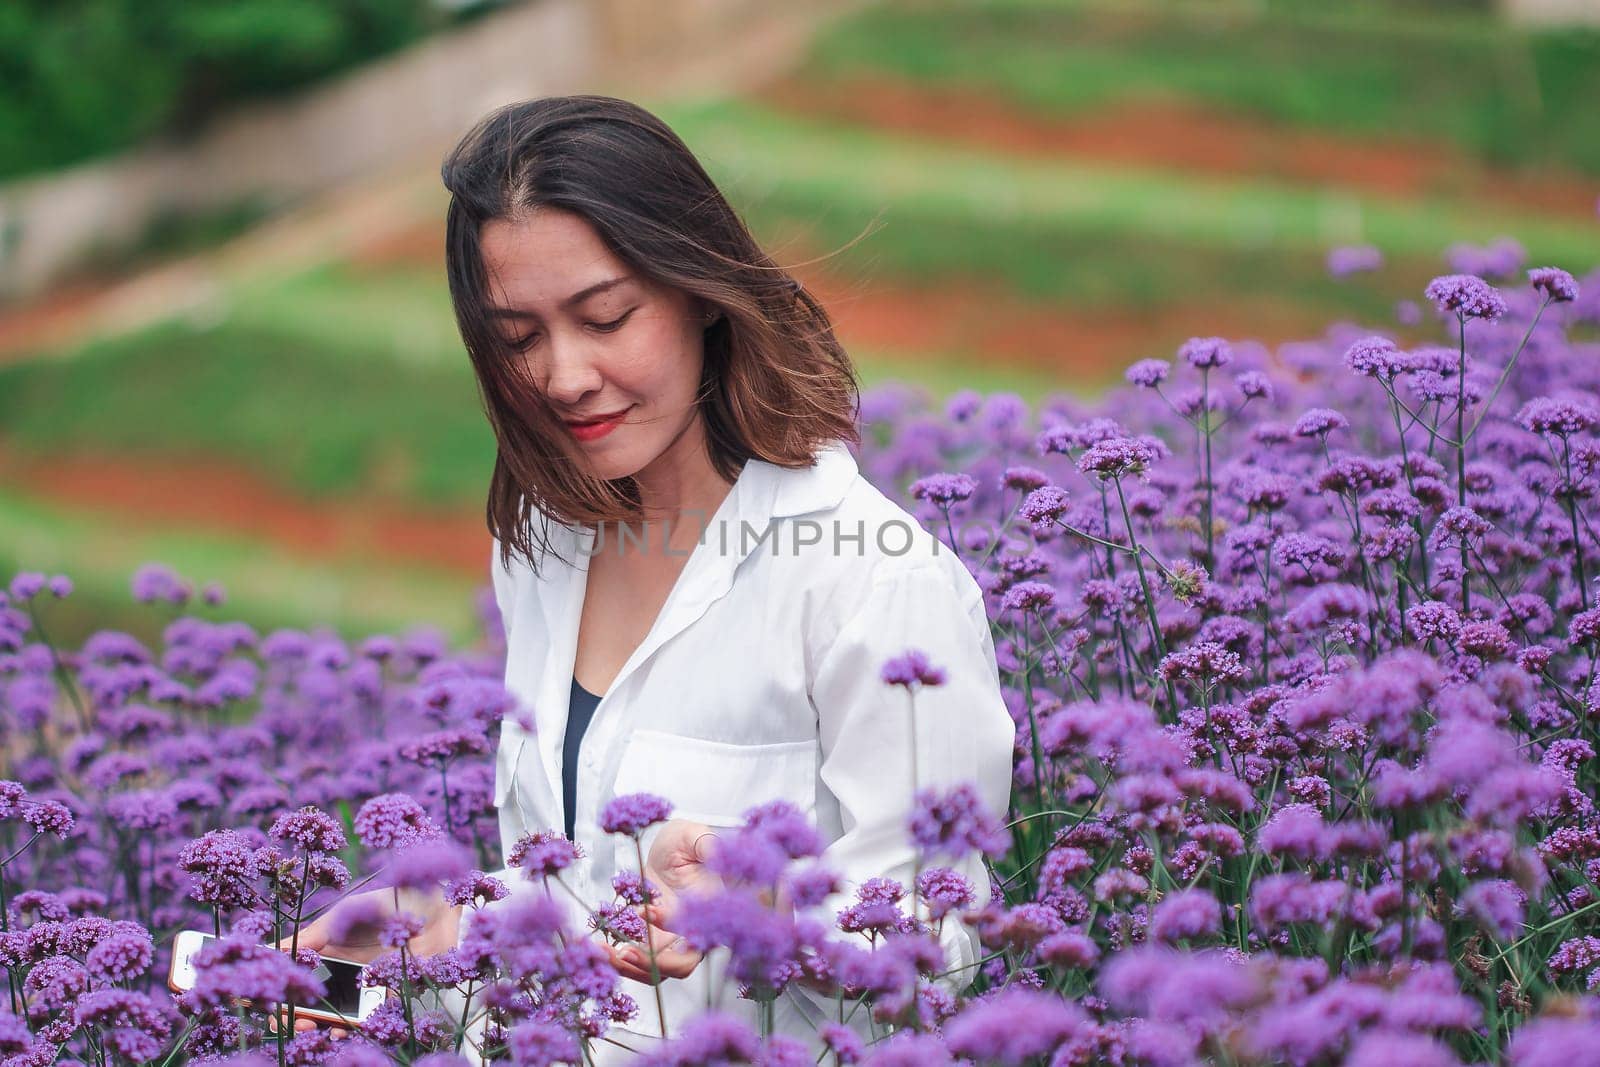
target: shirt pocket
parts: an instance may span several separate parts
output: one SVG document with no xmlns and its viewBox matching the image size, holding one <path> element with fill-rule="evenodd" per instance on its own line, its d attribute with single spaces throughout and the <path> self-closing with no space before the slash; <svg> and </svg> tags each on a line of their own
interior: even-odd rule
<svg viewBox="0 0 1600 1067">
<path fill-rule="evenodd" d="M 508 716 L 501 721 L 500 736 L 495 758 L 493 792 L 495 807 L 504 807 L 512 789 L 518 764 L 524 743 L 531 737 L 530 732 L 517 725 Z"/>
<path fill-rule="evenodd" d="M 818 744 L 813 740 L 752 744 L 732 744 L 649 729 L 633 730 L 626 745 L 615 780 L 614 796 L 644 792 L 664 797 L 673 803 L 672 817 L 729 827 L 742 824 L 744 811 L 774 800 L 789 801 L 808 818 L 815 817 Z"/>
</svg>

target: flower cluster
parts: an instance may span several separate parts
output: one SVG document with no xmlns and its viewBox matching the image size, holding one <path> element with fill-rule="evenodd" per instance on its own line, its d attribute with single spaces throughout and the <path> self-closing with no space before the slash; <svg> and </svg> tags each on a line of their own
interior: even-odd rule
<svg viewBox="0 0 1600 1067">
<path fill-rule="evenodd" d="M 0 1053 L 13 1063 L 210 1060 L 277 1043 L 284 1063 L 455 1062 L 461 1040 L 514 1063 L 578 1063 L 639 1012 L 609 953 L 654 938 L 657 921 L 736 986 L 714 1011 L 683 1020 L 644 1063 L 1580 1064 L 1600 1045 L 1600 538 L 1593 507 L 1600 490 L 1600 279 L 1522 265 L 1520 247 L 1453 248 L 1450 272 L 1425 287 L 1442 332 L 1419 344 L 1378 323 L 1275 349 L 1208 336 L 1129 369 L 1127 383 L 1099 402 L 958 396 L 939 418 L 913 390 L 883 390 L 866 403 L 865 474 L 937 518 L 986 596 L 1001 690 L 1017 726 L 1010 811 L 985 812 L 971 787 L 947 782 L 906 797 L 902 868 L 852 870 L 850 821 L 836 843 L 792 805 L 753 798 L 740 827 L 718 827 L 697 889 L 684 889 L 682 866 L 651 867 L 651 842 L 685 830 L 663 796 L 612 796 L 601 814 L 614 898 L 573 921 L 573 888 L 589 857 L 555 830 L 517 841 L 501 883 L 492 797 L 494 730 L 516 704 L 502 688 L 504 643 L 487 600 L 488 651 L 452 656 L 430 631 L 349 646 L 327 632 L 255 631 L 190 615 L 190 584 L 157 567 L 138 575 L 135 596 L 173 615 L 158 651 L 114 630 L 62 651 L 37 626 L 71 581 L 23 572 L 0 595 L 0 731 L 8 743 L 0 799 L 0 954 L 12 995 L 0 1009 Z M 357 873 L 385 888 L 336 913 L 338 934 L 380 947 L 366 979 L 401 991 L 346 1043 L 268 1028 L 266 1011 L 322 995 L 312 956 L 275 947 L 357 883 Z M 876 667 L 886 716 L 904 716 L 948 680 L 943 666 L 911 647 Z M 167 994 L 168 930 L 212 930 L 191 992 Z M 430 945 L 430 897 L 471 912 L 457 943 Z M 1341 274 L 1378 268 L 1381 256 L 1353 247 L 1329 262 Z M 804 1037 L 769 1024 L 798 1004 L 819 1024 Z"/>
</svg>

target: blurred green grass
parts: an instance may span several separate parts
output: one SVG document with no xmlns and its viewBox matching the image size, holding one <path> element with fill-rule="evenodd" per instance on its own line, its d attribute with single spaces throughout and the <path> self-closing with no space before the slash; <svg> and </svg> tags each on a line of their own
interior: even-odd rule
<svg viewBox="0 0 1600 1067">
<path fill-rule="evenodd" d="M 423 619 L 443 632 L 455 648 L 481 641 L 481 629 L 474 612 L 475 583 L 443 569 L 406 565 L 402 581 L 396 567 L 359 560 L 310 561 L 255 539 L 168 528 L 140 528 L 103 516 L 42 503 L 0 488 L 0 576 L 26 569 L 66 574 L 74 581 L 74 594 L 59 605 L 46 595 L 46 624 L 51 639 L 75 646 L 95 630 L 115 627 L 153 643 L 177 611 L 169 605 L 140 605 L 131 598 L 131 576 L 144 563 L 164 563 L 200 588 L 214 579 L 222 583 L 228 598 L 222 606 L 185 609 L 210 619 L 246 619 L 263 634 L 279 627 L 331 626 L 350 640 L 378 633 L 399 634 Z M 487 547 L 483 583 L 488 584 Z"/>
<path fill-rule="evenodd" d="M 671 123 L 705 159 L 717 177 L 756 210 L 770 196 L 810 200 L 819 210 L 870 211 L 886 208 L 925 225 L 950 223 L 995 227 L 999 246 L 1017 231 L 1029 229 L 1061 236 L 1114 237 L 1120 241 L 1145 241 L 1261 255 L 1276 253 L 1322 254 L 1338 242 L 1369 241 L 1395 257 L 1437 257 L 1453 241 L 1484 241 L 1509 232 L 1536 258 L 1581 263 L 1596 252 L 1600 231 L 1527 211 L 1480 203 L 1359 195 L 1246 177 L 1228 179 L 1159 172 L 1123 166 L 1013 159 L 967 147 L 798 119 L 741 101 L 709 100 L 670 109 Z M 1057 262 L 1064 272 L 1074 266 L 1065 244 Z"/>
<path fill-rule="evenodd" d="M 893 74 L 910 80 L 989 91 L 1037 114 L 1069 114 L 1132 98 L 1177 98 L 1272 120 L 1360 135 L 1400 135 L 1446 141 L 1488 162 L 1532 168 L 1557 164 L 1600 175 L 1600 29 L 1578 27 L 1529 28 L 1510 23 L 1491 8 L 1470 11 L 1461 5 L 1281 2 L 1213 3 L 1104 0 L 894 0 L 835 23 L 820 36 L 800 77 L 818 83 L 863 74 Z"/>
</svg>

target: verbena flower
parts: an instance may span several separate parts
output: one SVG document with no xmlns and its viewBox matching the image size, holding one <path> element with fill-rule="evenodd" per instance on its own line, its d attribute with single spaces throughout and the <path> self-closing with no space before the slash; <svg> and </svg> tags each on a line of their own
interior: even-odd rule
<svg viewBox="0 0 1600 1067">
<path fill-rule="evenodd" d="M 1171 370 L 1170 364 L 1166 361 L 1155 359 L 1145 359 L 1136 362 L 1129 367 L 1125 374 L 1126 380 L 1133 385 L 1146 388 L 1154 388 L 1167 379 Z"/>
<path fill-rule="evenodd" d="M 1219 337 L 1195 337 L 1184 342 L 1179 349 L 1179 358 L 1196 368 L 1206 369 L 1224 366 L 1231 362 L 1233 358 L 1231 346 L 1226 339 Z"/>
<path fill-rule="evenodd" d="M 1545 294 L 1546 298 L 1553 303 L 1572 302 L 1577 300 L 1580 290 L 1577 281 L 1567 271 L 1552 267 L 1528 269 L 1527 275 L 1532 288 Z"/>
<path fill-rule="evenodd" d="M 1495 321 L 1507 313 L 1507 306 L 1500 292 L 1482 279 L 1471 274 L 1452 274 L 1438 277 L 1429 282 L 1424 291 L 1425 298 L 1433 301 L 1440 311 L 1453 311 L 1464 317 Z"/>
<path fill-rule="evenodd" d="M 941 686 L 947 678 L 942 669 L 930 663 L 925 653 L 916 649 L 909 649 L 901 654 L 886 661 L 881 669 L 880 675 L 883 683 L 909 688 L 916 686 Z"/>
<path fill-rule="evenodd" d="M 664 798 L 649 793 L 634 793 L 616 797 L 602 809 L 600 825 L 604 833 L 637 836 L 650 826 L 666 820 L 671 814 L 672 804 Z"/>
<path fill-rule="evenodd" d="M 911 495 L 917 499 L 929 501 L 943 506 L 947 506 L 970 498 L 977 487 L 974 479 L 964 474 L 941 473 L 928 476 L 917 480 L 910 487 Z"/>
</svg>

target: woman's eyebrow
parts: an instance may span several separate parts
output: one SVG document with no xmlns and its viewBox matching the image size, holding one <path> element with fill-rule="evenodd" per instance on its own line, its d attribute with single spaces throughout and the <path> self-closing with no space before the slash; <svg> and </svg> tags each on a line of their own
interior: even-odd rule
<svg viewBox="0 0 1600 1067">
<path fill-rule="evenodd" d="M 593 296 L 633 280 L 632 275 L 624 275 L 595 283 L 564 299 L 559 306 L 563 309 L 569 309 Z M 491 306 L 486 311 L 491 318 L 509 318 L 532 317 L 534 312 L 513 308 L 504 308 Z"/>
</svg>

